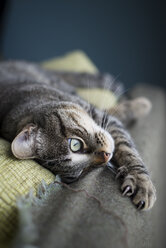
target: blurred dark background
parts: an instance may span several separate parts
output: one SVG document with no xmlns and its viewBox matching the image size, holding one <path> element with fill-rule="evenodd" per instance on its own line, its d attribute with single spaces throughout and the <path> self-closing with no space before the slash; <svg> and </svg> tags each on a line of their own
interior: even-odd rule
<svg viewBox="0 0 166 248">
<path fill-rule="evenodd" d="M 166 40 L 166 34 L 165 1 L 155 0 L 148 1 L 142 0 L 131 1 L 127 0 L 83 1 L 73 0 L 67 1 L 63 0 L 59 1 L 53 0 L 1 0 L 0 7 L 0 44 L 1 58 L 9 59 L 25 59 L 31 61 L 42 61 L 57 56 L 76 49 L 80 49 L 86 52 L 87 54 L 102 72 L 109 72 L 116 76 L 130 88 L 134 83 L 144 82 L 164 86 L 166 81 L 165 64 L 166 48 L 165 50 Z"/>
</svg>

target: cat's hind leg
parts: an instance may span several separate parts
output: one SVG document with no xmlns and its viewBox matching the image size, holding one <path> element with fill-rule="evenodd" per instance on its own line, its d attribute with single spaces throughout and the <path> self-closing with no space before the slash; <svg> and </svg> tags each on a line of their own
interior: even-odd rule
<svg viewBox="0 0 166 248">
<path fill-rule="evenodd" d="M 123 101 L 111 108 L 107 111 L 110 115 L 114 116 L 120 120 L 125 126 L 127 126 L 141 118 L 147 115 L 150 111 L 152 107 L 151 101 L 144 97 L 139 97 L 132 100 L 125 100 Z"/>
</svg>

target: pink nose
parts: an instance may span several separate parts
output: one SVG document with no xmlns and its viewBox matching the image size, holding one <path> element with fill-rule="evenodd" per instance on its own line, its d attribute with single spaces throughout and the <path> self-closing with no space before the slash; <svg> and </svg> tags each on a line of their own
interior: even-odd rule
<svg viewBox="0 0 166 248">
<path fill-rule="evenodd" d="M 110 160 L 111 154 L 103 151 L 99 152 L 95 152 L 96 158 L 97 156 L 96 160 L 98 160 L 98 162 L 102 163 L 106 163 Z"/>
<path fill-rule="evenodd" d="M 108 162 L 110 158 L 110 153 L 104 152 L 103 153 L 103 154 L 105 162 Z"/>
</svg>

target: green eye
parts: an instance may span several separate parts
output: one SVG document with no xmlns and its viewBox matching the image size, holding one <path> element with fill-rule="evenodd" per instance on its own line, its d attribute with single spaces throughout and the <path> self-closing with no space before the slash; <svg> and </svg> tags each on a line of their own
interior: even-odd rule
<svg viewBox="0 0 166 248">
<path fill-rule="evenodd" d="M 80 151 L 83 147 L 83 142 L 77 139 L 69 139 L 69 141 L 68 139 L 71 151 L 76 152 Z"/>
</svg>

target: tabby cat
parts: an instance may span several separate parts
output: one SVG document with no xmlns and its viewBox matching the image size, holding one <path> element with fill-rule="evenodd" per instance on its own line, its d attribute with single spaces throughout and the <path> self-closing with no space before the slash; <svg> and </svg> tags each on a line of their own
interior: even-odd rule
<svg viewBox="0 0 166 248">
<path fill-rule="evenodd" d="M 34 159 L 54 173 L 59 174 L 64 182 L 72 182 L 78 178 L 89 169 L 96 166 L 109 164 L 111 158 L 116 166 L 116 177 L 121 179 L 121 188 L 123 195 L 131 196 L 133 202 L 138 209 L 150 209 L 153 205 L 156 199 L 155 189 L 152 183 L 147 170 L 135 147 L 129 134 L 124 127 L 133 121 L 149 112 L 150 108 L 150 102 L 144 98 L 139 98 L 132 100 L 126 100 L 121 102 L 114 108 L 110 109 L 106 112 L 99 109 L 87 102 L 77 95 L 76 88 L 78 85 L 82 87 L 107 87 L 114 91 L 117 85 L 112 82 L 111 76 L 98 74 L 94 75 L 84 73 L 80 74 L 74 73 L 52 72 L 42 69 L 38 66 L 30 63 L 14 61 L 0 62 L 0 135 L 4 138 L 11 142 L 11 149 L 14 156 L 19 159 Z"/>
</svg>

